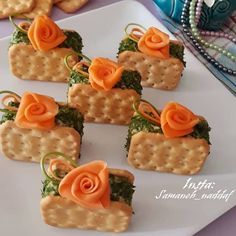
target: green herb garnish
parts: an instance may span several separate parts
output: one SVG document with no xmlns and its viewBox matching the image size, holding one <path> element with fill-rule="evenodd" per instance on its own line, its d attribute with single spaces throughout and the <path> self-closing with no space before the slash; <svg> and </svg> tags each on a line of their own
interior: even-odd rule
<svg viewBox="0 0 236 236">
<path fill-rule="evenodd" d="M 56 181 L 51 180 L 46 178 L 43 182 L 42 180 L 43 188 L 41 191 L 41 195 L 43 198 L 50 195 L 53 196 L 59 196 L 59 194 L 58 190 L 59 184 L 61 182 L 54 180 Z"/>
<path fill-rule="evenodd" d="M 86 84 L 90 84 L 89 80 L 86 76 L 79 73 L 74 70 L 72 70 L 71 73 L 69 83 L 69 87 L 70 87 L 74 84 L 79 84 L 77 83 Z"/>
<path fill-rule="evenodd" d="M 133 40 L 127 37 L 128 38 L 123 39 L 120 43 L 118 50 L 118 54 L 122 53 L 124 51 L 131 51 L 136 52 L 134 51 L 139 51 L 138 48 L 137 42 L 136 42 Z"/>
<path fill-rule="evenodd" d="M 132 201 L 132 197 L 135 190 L 134 189 L 135 186 L 131 183 L 130 182 L 127 177 L 118 176 L 111 174 L 109 176 L 110 187 L 111 187 L 110 199 L 113 201 L 125 202 L 126 204 L 131 205 Z"/>
<path fill-rule="evenodd" d="M 76 109 L 71 107 L 65 106 L 59 106 L 59 111 L 55 118 L 56 118 L 56 124 L 62 126 L 70 127 L 75 129 L 76 131 L 80 133 L 81 137 L 83 136 L 83 126 L 84 118 L 82 114 Z"/>
<path fill-rule="evenodd" d="M 122 75 L 121 79 L 115 86 L 115 88 L 128 89 L 134 89 L 137 93 L 141 95 L 142 94 L 141 77 L 138 71 L 125 70 Z"/>
<path fill-rule="evenodd" d="M 81 53 L 83 46 L 82 39 L 80 35 L 75 31 L 65 30 L 63 30 L 64 33 L 67 37 L 65 41 L 58 46 L 58 47 L 65 48 L 72 48 L 75 52 L 80 53 Z"/>
<path fill-rule="evenodd" d="M 9 47 L 10 47 L 15 44 L 23 43 L 28 45 L 29 43 L 30 45 L 30 41 L 26 33 L 21 31 L 18 29 L 16 29 L 13 33 L 12 37 L 11 38 Z"/>
<path fill-rule="evenodd" d="M 4 109 L 4 112 L 1 118 L 0 123 L 1 124 L 2 124 L 7 121 L 10 120 L 15 120 L 16 114 L 17 112 L 15 111 Z M 18 108 L 19 107 L 19 103 L 15 102 L 9 102 L 8 104 L 9 106 Z"/>
<path fill-rule="evenodd" d="M 129 125 L 128 134 L 126 141 L 125 147 L 128 153 L 129 150 L 131 139 L 133 135 L 137 133 L 142 131 L 146 132 L 159 133 L 163 133 L 160 126 L 154 124 L 148 121 L 148 120 L 141 116 L 137 114 L 131 118 L 131 121 Z"/>
<path fill-rule="evenodd" d="M 180 44 L 175 43 L 172 41 L 170 41 L 170 55 L 174 57 L 180 59 L 178 60 L 182 61 L 183 65 L 186 66 L 186 62 L 184 60 L 184 46 Z"/>
<path fill-rule="evenodd" d="M 206 120 L 202 120 L 192 129 L 194 129 L 192 133 L 191 132 L 190 136 L 196 138 L 204 139 L 209 143 L 207 144 L 211 144 L 210 142 L 210 138 L 209 133 L 211 129 L 209 126 L 208 122 Z"/>
</svg>

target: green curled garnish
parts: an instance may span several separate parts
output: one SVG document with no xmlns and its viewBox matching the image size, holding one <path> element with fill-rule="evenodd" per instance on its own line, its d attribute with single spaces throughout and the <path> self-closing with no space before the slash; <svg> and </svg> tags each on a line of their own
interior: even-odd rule
<svg viewBox="0 0 236 236">
<path fill-rule="evenodd" d="M 2 90 L 1 92 L 0 90 L 0 94 L 12 94 L 19 98 L 20 100 L 21 98 L 21 96 L 16 93 L 9 90 Z"/>
<path fill-rule="evenodd" d="M 78 55 L 78 56 L 87 60 L 89 65 L 90 63 L 91 65 L 91 59 L 88 57 L 80 53 L 75 53 L 77 54 L 73 53 L 66 55 L 64 58 L 64 63 L 67 68 L 71 73 L 73 70 L 69 65 L 68 60 L 68 58 L 74 55 Z"/>
<path fill-rule="evenodd" d="M 16 29 L 23 33 L 27 34 L 28 32 L 15 23 L 16 22 L 12 19 L 17 15 L 12 15 L 14 16 L 9 16 L 9 20 Z"/>
<path fill-rule="evenodd" d="M 17 94 L 17 93 L 7 90 L 2 90 L 1 92 L 0 90 L 0 94 L 8 94 L 4 96 L 1 100 L 1 102 L 4 108 L 2 109 L 0 109 L 0 112 L 7 113 L 11 112 L 14 113 L 16 112 L 17 108 L 14 106 L 4 104 L 5 100 L 10 98 L 15 100 L 16 102 L 20 103 L 21 98 L 22 97 Z"/>
<path fill-rule="evenodd" d="M 139 24 L 135 23 L 130 23 L 125 27 L 125 31 L 124 29 L 127 38 L 128 38 L 137 43 L 138 43 L 138 40 L 131 36 L 129 32 L 128 34 L 128 28 L 131 26 L 135 26 L 142 29 L 142 30 L 139 31 L 142 32 L 143 29 L 146 33 L 147 29 L 146 28 Z"/>
<path fill-rule="evenodd" d="M 141 99 L 140 101 L 137 101 L 133 103 L 133 108 L 136 113 L 140 116 L 153 124 L 158 125 L 160 125 L 160 113 L 158 111 L 152 104 L 145 100 Z M 147 108 L 149 109 L 148 113 L 145 111 L 140 110 L 140 105 L 143 103 L 147 104 Z"/>
<path fill-rule="evenodd" d="M 48 173 L 45 168 L 45 164 L 48 159 L 55 159 L 55 156 L 61 157 L 67 161 L 68 162 L 74 167 L 77 167 L 77 163 L 76 162 L 72 160 L 72 158 L 62 153 L 58 152 L 52 152 L 48 153 L 44 156 L 41 158 L 40 163 L 40 167 L 43 173 L 47 180 L 48 179 L 52 181 L 56 181 L 58 180 L 54 178 L 49 175 L 48 174 Z"/>
</svg>

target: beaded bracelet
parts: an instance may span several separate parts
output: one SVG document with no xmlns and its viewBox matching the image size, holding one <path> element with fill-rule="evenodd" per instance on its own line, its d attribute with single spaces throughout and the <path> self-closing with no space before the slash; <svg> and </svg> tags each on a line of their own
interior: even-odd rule
<svg viewBox="0 0 236 236">
<path fill-rule="evenodd" d="M 183 28 L 183 30 L 190 39 L 193 44 L 198 50 L 203 57 L 207 59 L 211 64 L 220 70 L 231 75 L 236 75 L 236 71 L 228 68 L 223 65 L 217 61 L 210 55 L 209 55 L 203 47 L 204 46 L 208 48 L 210 48 L 217 51 L 221 53 L 230 59 L 234 62 L 236 62 L 236 57 L 233 55 L 228 51 L 216 45 L 209 43 L 202 39 L 196 25 L 196 20 L 198 21 L 201 13 L 202 2 L 204 2 L 202 0 L 198 2 L 196 12 L 196 19 L 195 18 L 194 9 L 197 1 L 195 0 L 186 0 L 183 9 L 181 17 L 181 21 Z M 235 42 L 236 40 L 231 36 L 227 34 L 220 33 L 219 32 L 220 36 L 229 38 L 231 41 Z M 188 21 L 189 21 L 192 32 L 188 29 Z M 203 34 L 207 35 L 208 33 L 204 32 Z"/>
</svg>

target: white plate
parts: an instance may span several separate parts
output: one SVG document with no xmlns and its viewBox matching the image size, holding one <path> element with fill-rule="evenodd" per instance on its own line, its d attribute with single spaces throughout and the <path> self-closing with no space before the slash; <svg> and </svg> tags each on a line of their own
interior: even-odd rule
<svg viewBox="0 0 236 236">
<path fill-rule="evenodd" d="M 126 162 L 124 147 L 128 127 L 111 125 L 86 124 L 82 147 L 81 164 L 96 159 L 102 159 L 107 161 L 109 166 L 128 169 L 136 175 L 136 191 L 134 196 L 133 205 L 135 213 L 128 231 L 121 235 L 190 235 L 196 232 L 236 204 L 236 194 L 234 193 L 227 202 L 220 200 L 190 200 L 164 199 L 158 200 L 154 198 L 164 189 L 168 192 L 177 193 L 193 192 L 193 190 L 184 190 L 183 187 L 189 177 L 137 170 L 129 166 Z M 230 191 L 236 188 L 235 184 L 236 174 L 235 168 L 236 164 L 235 148 L 233 143 L 236 139 L 236 100 L 220 82 L 193 56 L 186 49 L 186 56 L 187 66 L 180 84 L 176 90 L 170 92 L 144 88 L 143 98 L 148 100 L 161 109 L 168 100 L 175 100 L 191 108 L 195 113 L 200 114 L 207 118 L 212 128 L 211 135 L 211 153 L 202 171 L 196 176 L 192 177 L 192 181 L 197 182 L 207 180 L 215 183 L 212 190 L 202 190 L 201 193 L 214 193 L 221 189 Z M 40 216 L 39 206 L 42 175 L 38 164 L 23 163 L 9 160 L 1 156 L 0 161 L 0 185 L 1 189 L 0 202 L 0 235 L 68 236 L 75 235 L 105 235 L 94 231 L 84 231 L 76 229 L 64 229 L 54 228 L 44 224 Z M 84 53 L 90 57 L 99 56 L 109 57 L 115 59 L 118 46 L 124 35 L 124 27 L 131 22 L 138 22 L 146 27 L 154 25 L 168 32 L 154 16 L 140 3 L 133 1 L 122 1 L 115 4 L 60 21 L 59 24 L 62 28 L 75 29 L 82 35 L 84 44 Z M 7 53 L 9 37 L 0 41 L 1 54 L 0 59 L 0 90 L 8 89 L 21 94 L 26 90 L 43 93 L 53 96 L 58 100 L 65 100 L 67 86 L 63 84 L 23 81 L 16 78 L 9 72 Z M 111 232 L 106 235 L 113 235 Z"/>
</svg>

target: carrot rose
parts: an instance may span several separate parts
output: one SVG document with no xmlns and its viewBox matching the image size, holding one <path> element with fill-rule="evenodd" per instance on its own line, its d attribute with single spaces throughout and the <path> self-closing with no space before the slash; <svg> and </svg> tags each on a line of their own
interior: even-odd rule
<svg viewBox="0 0 236 236">
<path fill-rule="evenodd" d="M 200 121 L 199 117 L 195 115 L 189 110 L 185 107 L 177 103 L 173 102 L 169 102 L 165 107 L 161 113 L 161 127 L 163 132 L 166 137 L 171 138 L 184 136 L 193 132 L 193 127 Z"/>
<path fill-rule="evenodd" d="M 28 37 L 33 46 L 35 50 L 46 51 L 56 47 L 63 42 L 66 38 L 65 34 L 63 32 L 50 18 L 45 15 L 40 15 L 42 16 L 37 16 L 31 25 L 28 31 Z"/>
<path fill-rule="evenodd" d="M 96 58 L 94 59 L 93 59 L 88 71 L 89 73 L 89 80 L 91 84 L 91 85 L 95 90 L 100 91 L 104 90 L 107 91 L 111 89 L 121 78 L 124 69 L 123 66 L 120 66 L 116 63 L 108 59 L 104 58 Z"/>
<path fill-rule="evenodd" d="M 55 126 L 55 117 L 58 112 L 58 106 L 55 102 L 53 98 L 50 97 L 37 94 L 28 92 L 26 92 L 22 97 L 20 102 L 20 106 L 19 107 L 16 115 L 15 122 L 18 127 L 25 128 L 36 128 L 45 130 L 49 130 Z"/>
<path fill-rule="evenodd" d="M 81 166 L 74 169 L 67 174 L 62 180 L 59 185 L 59 193 L 61 196 L 71 200 L 74 202 L 91 209 L 96 208 L 109 207 L 110 203 L 110 195 L 109 178 L 109 174 L 107 166 L 105 162 L 101 161 L 93 161 L 93 162 Z"/>
<path fill-rule="evenodd" d="M 158 57 L 164 59 L 170 58 L 169 57 L 169 35 L 168 35 L 154 27 L 150 27 L 144 35 L 139 39 L 138 44 L 138 49 L 145 54 L 151 56 Z"/>
</svg>

